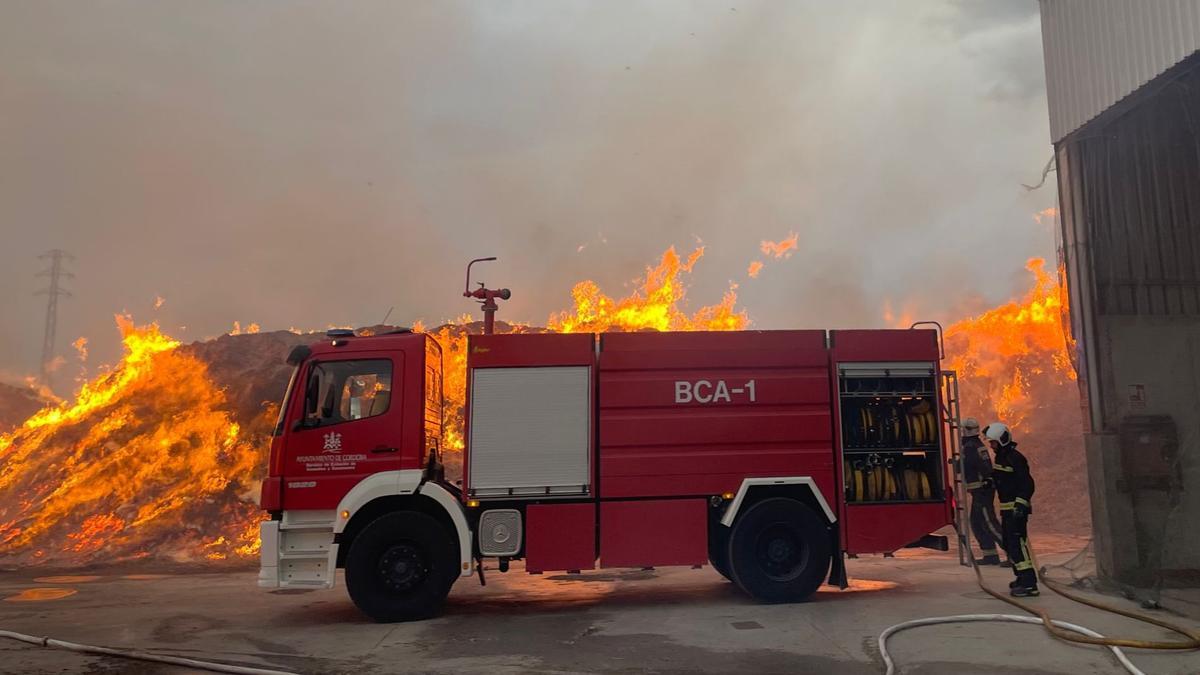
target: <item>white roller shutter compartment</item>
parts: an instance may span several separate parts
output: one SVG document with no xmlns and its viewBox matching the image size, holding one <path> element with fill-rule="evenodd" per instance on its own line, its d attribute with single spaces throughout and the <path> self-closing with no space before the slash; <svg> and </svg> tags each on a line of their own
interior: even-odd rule
<svg viewBox="0 0 1200 675">
<path fill-rule="evenodd" d="M 587 366 L 563 367 L 476 368 L 472 370 L 469 446 L 468 493 L 475 497 L 587 495 L 590 483 L 589 450 L 590 370 Z"/>
</svg>

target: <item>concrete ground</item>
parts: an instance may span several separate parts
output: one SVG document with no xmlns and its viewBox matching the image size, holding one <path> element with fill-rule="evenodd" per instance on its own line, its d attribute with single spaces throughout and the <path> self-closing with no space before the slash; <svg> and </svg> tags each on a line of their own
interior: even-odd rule
<svg viewBox="0 0 1200 675">
<path fill-rule="evenodd" d="M 569 673 L 880 673 L 883 669 L 875 638 L 887 626 L 918 617 L 970 613 L 1008 613 L 1013 609 L 980 592 L 970 571 L 957 565 L 953 555 L 905 551 L 893 559 L 873 556 L 848 561 L 853 584 L 846 592 L 826 587 L 807 604 L 763 605 L 750 600 L 710 569 L 600 570 L 579 575 L 526 576 L 516 565 L 508 574 L 490 573 L 485 588 L 475 579 L 461 579 L 453 590 L 444 617 L 419 623 L 383 625 L 367 622 L 354 608 L 341 585 L 330 591 L 259 591 L 255 586 L 256 571 L 148 573 L 147 569 L 106 569 L 55 577 L 44 571 L 0 572 L 0 628 L 106 646 L 135 647 L 162 653 L 309 673 Z M 902 673 L 1123 673 L 1106 650 L 1057 642 L 1037 626 L 977 623 L 920 628 L 896 636 L 889 645 Z M 181 673 L 187 670 L 40 648 L 0 639 L 0 673 Z M 1056 616 L 1111 635 L 1170 640 L 1172 634 L 1077 605 L 1048 592 L 1035 601 Z M 1200 653 L 1139 652 L 1130 656 L 1146 673 L 1200 673 Z M 1035 540 L 1045 563 L 1066 557 L 1072 542 Z M 1006 587 L 1009 572 L 995 568 L 987 574 L 994 587 Z"/>
</svg>

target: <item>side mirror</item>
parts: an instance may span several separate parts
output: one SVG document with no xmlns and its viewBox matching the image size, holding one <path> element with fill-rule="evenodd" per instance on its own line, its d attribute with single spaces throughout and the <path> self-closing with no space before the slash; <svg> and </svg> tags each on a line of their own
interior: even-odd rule
<svg viewBox="0 0 1200 675">
<path fill-rule="evenodd" d="M 311 348 L 306 345 L 298 345 L 293 348 L 286 359 L 286 364 L 293 366 L 297 366 L 305 360 L 311 355 Z"/>
</svg>

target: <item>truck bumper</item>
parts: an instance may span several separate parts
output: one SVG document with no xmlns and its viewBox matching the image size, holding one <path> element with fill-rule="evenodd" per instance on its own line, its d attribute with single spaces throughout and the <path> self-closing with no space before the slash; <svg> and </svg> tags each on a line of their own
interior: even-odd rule
<svg viewBox="0 0 1200 675">
<path fill-rule="evenodd" d="M 282 520 L 262 522 L 260 526 L 261 545 L 258 584 L 259 588 L 332 588 L 334 585 L 338 546 L 334 542 L 334 511 L 284 511 Z"/>
</svg>

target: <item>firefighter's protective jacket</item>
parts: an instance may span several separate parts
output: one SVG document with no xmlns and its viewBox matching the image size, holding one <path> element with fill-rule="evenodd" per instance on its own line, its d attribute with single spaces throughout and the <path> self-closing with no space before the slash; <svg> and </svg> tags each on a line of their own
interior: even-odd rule
<svg viewBox="0 0 1200 675">
<path fill-rule="evenodd" d="M 1030 472 L 1027 460 L 1017 449 L 1017 443 L 1012 442 L 1007 446 L 1000 447 L 995 453 L 993 478 L 999 497 L 1001 511 L 1011 511 L 1016 504 L 1022 504 L 1027 512 L 1032 513 L 1031 501 L 1035 490 L 1035 482 Z"/>
<path fill-rule="evenodd" d="M 990 454 L 986 445 L 976 436 L 965 436 L 962 440 L 961 448 L 965 486 L 970 492 L 986 488 L 984 481 L 993 475 L 993 466 Z"/>
</svg>

